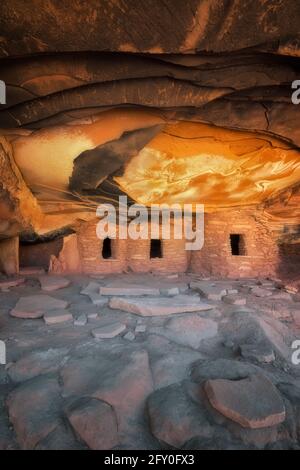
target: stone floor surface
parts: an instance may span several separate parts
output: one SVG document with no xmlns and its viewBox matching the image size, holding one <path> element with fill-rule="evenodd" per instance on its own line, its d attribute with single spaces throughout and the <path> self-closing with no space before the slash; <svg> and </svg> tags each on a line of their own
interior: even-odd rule
<svg viewBox="0 0 300 470">
<path fill-rule="evenodd" d="M 293 341 L 300 340 L 300 295 L 279 286 L 274 280 L 228 280 L 203 279 L 195 274 L 125 274 L 106 276 L 71 275 L 55 277 L 27 268 L 19 278 L 2 280 L 0 284 L 0 339 L 6 343 L 7 363 L 0 366 L 0 449 L 211 449 L 300 449 L 300 366 L 292 363 Z"/>
</svg>

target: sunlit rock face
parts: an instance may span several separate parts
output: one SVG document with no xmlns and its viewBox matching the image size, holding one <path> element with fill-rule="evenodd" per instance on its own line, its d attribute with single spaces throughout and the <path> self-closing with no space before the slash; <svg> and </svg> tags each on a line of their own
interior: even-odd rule
<svg viewBox="0 0 300 470">
<path fill-rule="evenodd" d="M 285 188 L 298 182 L 300 178 L 299 152 L 279 140 L 257 133 L 231 131 L 201 124 L 183 122 L 167 126 L 137 155 L 127 165 L 123 176 L 115 178 L 125 192 L 142 204 L 161 203 L 204 203 L 207 209 L 214 209 L 238 205 L 241 206 L 260 203 Z"/>
<path fill-rule="evenodd" d="M 9 143 L 4 137 L 0 136 L 0 239 L 10 237 L 17 235 L 23 230 L 33 231 L 39 229 L 43 219 L 43 215 L 40 207 L 37 201 L 24 181 L 21 173 L 14 160 L 12 149 Z"/>
<path fill-rule="evenodd" d="M 58 191 L 67 191 L 69 187 L 69 180 L 72 175 L 76 159 L 84 152 L 90 151 L 106 144 L 120 141 L 124 134 L 137 132 L 141 129 L 151 129 L 164 123 L 160 117 L 142 111 L 126 110 L 113 110 L 96 115 L 91 120 L 84 123 L 75 121 L 70 125 L 48 127 L 34 132 L 29 135 L 14 138 L 11 143 L 14 150 L 15 161 L 21 170 L 26 181 L 33 190 L 40 190 L 44 187 Z M 104 161 L 99 158 L 99 163 L 103 168 L 103 178 L 113 171 L 104 166 Z M 153 137 L 151 136 L 140 143 L 141 146 Z M 96 170 L 95 163 L 93 170 L 94 175 Z"/>
</svg>

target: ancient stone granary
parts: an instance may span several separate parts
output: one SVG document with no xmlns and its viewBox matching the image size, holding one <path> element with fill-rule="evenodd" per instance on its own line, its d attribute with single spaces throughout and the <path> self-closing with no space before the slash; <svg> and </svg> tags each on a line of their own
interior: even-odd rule
<svg viewBox="0 0 300 470">
<path fill-rule="evenodd" d="M 117 272 L 130 269 L 134 271 L 193 271 L 206 275 L 238 277 L 267 275 L 299 281 L 300 225 L 299 107 L 291 102 L 292 84 L 299 76 L 299 3 L 292 0 L 270 2 L 239 0 L 234 2 L 197 0 L 152 2 L 49 1 L 41 9 L 39 0 L 24 2 L 2 0 L 0 7 L 0 78 L 6 85 L 6 104 L 0 104 L 1 145 L 0 150 L 0 269 L 7 273 L 17 272 L 20 266 L 41 265 L 54 271 Z M 159 254 L 151 252 L 151 242 L 114 240 L 106 253 L 95 233 L 95 210 L 100 202 L 115 201 L 125 193 L 133 203 L 201 203 L 205 205 L 205 243 L 202 251 L 187 253 L 178 239 L 162 243 Z"/>
</svg>

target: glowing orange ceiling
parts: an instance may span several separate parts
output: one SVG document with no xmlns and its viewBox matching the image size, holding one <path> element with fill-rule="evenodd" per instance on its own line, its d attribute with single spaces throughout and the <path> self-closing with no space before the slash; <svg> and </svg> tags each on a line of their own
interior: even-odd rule
<svg viewBox="0 0 300 470">
<path fill-rule="evenodd" d="M 198 123 L 181 122 L 176 124 L 166 126 L 143 150 L 128 163 L 123 176 L 114 178 L 119 186 L 135 200 L 142 204 L 159 203 L 203 203 L 207 208 L 226 207 L 259 203 L 283 189 L 300 181 L 300 153 L 278 139 L 258 133 L 232 131 Z"/>
</svg>

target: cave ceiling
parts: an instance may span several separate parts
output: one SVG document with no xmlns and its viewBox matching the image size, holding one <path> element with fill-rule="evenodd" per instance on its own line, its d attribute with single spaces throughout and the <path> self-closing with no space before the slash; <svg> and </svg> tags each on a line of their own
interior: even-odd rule
<svg viewBox="0 0 300 470">
<path fill-rule="evenodd" d="M 24 232 L 46 234 L 94 217 L 97 205 L 104 201 L 116 202 L 119 195 L 127 195 L 130 202 L 150 203 L 201 203 L 210 211 L 253 206 L 262 207 L 273 221 L 299 220 L 300 146 L 300 107 L 291 102 L 291 83 L 300 78 L 300 3 L 293 0 L 186 0 L 165 0 L 157 3 L 152 0 L 79 1 L 2 0 L 0 7 L 0 79 L 6 83 L 6 104 L 0 105 L 0 238 Z"/>
</svg>

